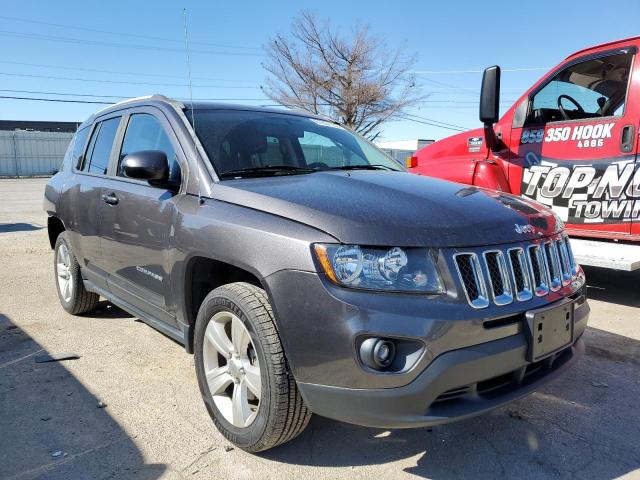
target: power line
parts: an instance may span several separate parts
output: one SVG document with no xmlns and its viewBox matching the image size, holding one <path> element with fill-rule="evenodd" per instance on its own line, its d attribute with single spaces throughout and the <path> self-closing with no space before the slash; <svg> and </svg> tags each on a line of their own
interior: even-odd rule
<svg viewBox="0 0 640 480">
<path fill-rule="evenodd" d="M 0 30 L 0 36 L 15 37 L 25 39 L 50 41 L 81 45 L 100 46 L 104 46 L 131 49 L 144 50 L 181 52 L 181 48 L 162 47 L 124 43 L 109 42 L 94 40 L 79 39 L 79 38 L 48 35 L 18 32 L 14 31 Z M 216 55 L 242 56 L 261 57 L 264 55 L 258 53 L 222 51 L 216 50 L 192 50 L 193 53 Z"/>
<path fill-rule="evenodd" d="M 45 91 L 20 90 L 6 89 L 0 89 L 0 92 L 17 93 L 21 93 L 36 94 L 45 95 L 68 96 L 82 97 L 101 98 L 105 98 L 120 99 L 129 98 L 131 97 L 120 96 L 87 94 L 75 93 L 47 92 Z"/>
<path fill-rule="evenodd" d="M 77 93 L 48 92 L 44 91 L 20 90 L 4 89 L 0 89 L 0 92 L 19 93 L 23 93 L 45 95 L 68 96 L 80 97 L 101 98 L 123 99 L 134 98 L 135 95 L 120 96 L 108 95 L 100 95 Z M 268 98 L 195 98 L 196 101 L 262 101 L 269 100 Z M 186 100 L 182 98 L 177 98 L 177 100 Z"/>
<path fill-rule="evenodd" d="M 184 76 L 178 75 L 161 74 L 144 72 L 120 71 L 97 69 L 78 67 L 73 67 L 47 64 L 30 63 L 4 60 L 0 60 L 0 64 L 5 64 L 25 66 L 54 69 L 65 70 L 72 70 L 90 72 L 123 75 L 160 77 L 184 79 Z M 202 80 L 230 82 L 250 82 L 250 80 L 212 78 L 208 77 L 194 77 L 192 78 L 197 78 Z"/>
<path fill-rule="evenodd" d="M 74 25 L 62 24 L 48 22 L 9 16 L 0 16 L 0 19 L 9 20 L 40 25 L 44 25 L 78 30 L 96 33 L 98 33 L 136 38 L 181 43 L 181 40 L 172 38 L 143 35 L 124 32 L 118 32 L 96 29 Z M 232 48 L 250 50 L 261 50 L 257 47 L 251 47 L 223 44 L 219 44 L 207 42 L 199 42 L 195 41 L 190 43 L 209 46 L 220 48 Z"/>
<path fill-rule="evenodd" d="M 122 81 L 103 79 L 92 79 L 69 77 L 54 76 L 30 74 L 11 73 L 5 72 L 0 72 L 0 75 L 17 77 L 36 78 L 40 78 L 58 80 L 76 81 L 98 83 L 104 83 L 128 85 L 163 86 L 161 87 L 187 87 L 189 84 L 163 83 L 140 82 L 128 81 Z M 241 89 L 260 89 L 260 86 L 243 86 L 233 85 L 229 86 L 221 85 L 193 85 L 193 87 L 202 88 L 218 88 Z"/>
<path fill-rule="evenodd" d="M 131 95 L 127 96 L 97 95 L 76 93 L 47 92 L 47 91 L 20 90 L 0 89 L 0 92 L 15 93 L 21 93 L 39 95 L 54 95 L 58 96 L 98 98 L 107 98 L 121 100 L 135 97 Z M 266 101 L 270 99 L 266 98 L 195 98 L 194 101 L 212 101 L 225 102 L 232 101 Z M 27 97 L 0 97 L 1 98 L 11 98 L 29 100 L 54 101 L 58 99 L 50 99 Z M 183 101 L 187 99 L 181 98 L 176 98 L 176 100 Z M 104 104 L 111 104 L 116 102 L 104 102 Z M 80 103 L 86 103 L 83 99 Z M 70 101 L 65 102 L 74 103 Z"/>
<path fill-rule="evenodd" d="M 406 117 L 399 116 L 398 118 L 412 122 L 431 126 L 457 132 L 464 132 L 465 130 L 449 127 L 425 121 L 418 120 Z"/>
<path fill-rule="evenodd" d="M 107 105 L 111 105 L 116 102 L 93 101 L 77 100 L 55 99 L 41 98 L 28 97 L 6 96 L 0 96 L 0 99 L 28 100 L 35 101 L 55 102 L 66 103 L 96 104 Z"/>
<path fill-rule="evenodd" d="M 441 71 L 434 70 L 424 71 L 413 71 L 412 73 L 421 75 L 424 74 L 468 74 L 483 73 L 485 70 L 439 70 Z M 523 68 L 501 68 L 501 72 L 521 72 L 538 71 L 542 70 L 547 71 L 552 67 L 525 67 Z"/>
<path fill-rule="evenodd" d="M 464 126 L 444 122 L 418 115 L 405 113 L 403 115 L 416 118 L 425 121 L 438 123 L 447 126 L 455 128 L 461 129 L 464 131 L 469 130 L 469 128 Z"/>
<path fill-rule="evenodd" d="M 440 128 L 459 132 L 463 132 L 469 130 L 468 128 L 455 126 L 447 126 L 451 124 L 439 124 L 443 122 L 434 123 L 438 121 L 433 121 L 429 119 L 424 119 L 424 117 L 411 118 L 417 116 L 410 116 L 406 115 L 397 115 L 397 117 L 405 120 L 413 122 L 427 125 Z"/>
</svg>

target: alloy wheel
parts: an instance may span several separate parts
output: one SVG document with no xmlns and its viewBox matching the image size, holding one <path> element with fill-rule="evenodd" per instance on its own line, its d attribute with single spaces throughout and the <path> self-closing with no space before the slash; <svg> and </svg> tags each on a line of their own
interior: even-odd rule
<svg viewBox="0 0 640 480">
<path fill-rule="evenodd" d="M 56 273 L 59 291 L 65 302 L 70 302 L 73 294 L 73 279 L 71 271 L 71 262 L 69 250 L 66 245 L 63 243 L 59 246 L 56 258 Z"/>
<path fill-rule="evenodd" d="M 247 427 L 256 419 L 261 395 L 261 376 L 260 367 L 255 348 L 245 325 L 237 316 L 230 312 L 224 311 L 216 314 L 211 318 L 206 328 L 203 345 L 203 358 L 206 381 L 216 407 L 227 421 L 236 427 L 242 428 Z"/>
</svg>

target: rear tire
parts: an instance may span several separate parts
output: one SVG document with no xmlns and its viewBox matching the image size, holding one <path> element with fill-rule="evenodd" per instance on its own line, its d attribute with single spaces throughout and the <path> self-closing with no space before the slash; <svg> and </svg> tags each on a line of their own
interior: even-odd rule
<svg viewBox="0 0 640 480">
<path fill-rule="evenodd" d="M 61 305 L 68 312 L 74 315 L 78 315 L 90 312 L 95 309 L 100 298 L 98 294 L 86 291 L 81 276 L 80 267 L 72 251 L 66 232 L 62 232 L 57 238 L 54 251 L 54 273 L 56 288 Z"/>
<path fill-rule="evenodd" d="M 247 283 L 233 283 L 215 289 L 204 299 L 197 316 L 195 331 L 195 365 L 199 385 L 206 407 L 218 430 L 231 442 L 242 449 L 252 453 L 266 450 L 291 440 L 304 430 L 312 415 L 305 405 L 289 368 L 275 324 L 272 310 L 264 290 Z M 242 398 L 244 407 L 239 407 Z"/>
</svg>

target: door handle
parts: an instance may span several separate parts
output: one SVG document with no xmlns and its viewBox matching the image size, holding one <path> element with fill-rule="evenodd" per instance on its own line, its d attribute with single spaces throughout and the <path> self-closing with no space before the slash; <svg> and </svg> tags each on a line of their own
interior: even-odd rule
<svg viewBox="0 0 640 480">
<path fill-rule="evenodd" d="M 627 125 L 622 128 L 621 137 L 621 148 L 620 146 L 622 152 L 630 152 L 633 150 L 634 138 L 634 125 Z"/>
<path fill-rule="evenodd" d="M 102 198 L 105 203 L 112 205 L 117 205 L 119 200 L 115 193 L 111 193 L 102 195 Z"/>
</svg>

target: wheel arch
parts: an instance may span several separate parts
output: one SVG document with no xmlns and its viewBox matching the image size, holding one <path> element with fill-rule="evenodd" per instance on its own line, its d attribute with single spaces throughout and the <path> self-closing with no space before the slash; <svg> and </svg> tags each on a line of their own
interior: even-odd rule
<svg viewBox="0 0 640 480">
<path fill-rule="evenodd" d="M 47 220 L 47 224 L 48 236 L 51 248 L 54 249 L 58 237 L 62 232 L 66 231 L 64 224 L 61 219 L 55 216 L 49 216 Z"/>
<path fill-rule="evenodd" d="M 214 289 L 224 285 L 236 282 L 245 282 L 265 290 L 271 304 L 271 296 L 265 282 L 258 273 L 250 269 L 208 256 L 196 254 L 186 260 L 184 269 L 182 299 L 184 315 L 184 322 L 188 328 L 188 335 L 185 335 L 185 348 L 189 353 L 193 353 L 194 337 L 194 327 L 198 312 L 205 297 Z"/>
</svg>

